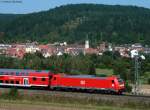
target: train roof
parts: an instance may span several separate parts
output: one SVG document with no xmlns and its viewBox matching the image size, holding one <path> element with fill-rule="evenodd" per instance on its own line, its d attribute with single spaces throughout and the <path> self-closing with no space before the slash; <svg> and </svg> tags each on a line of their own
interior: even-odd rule
<svg viewBox="0 0 150 110">
<path fill-rule="evenodd" d="M 63 77 L 76 78 L 93 78 L 104 79 L 111 78 L 109 77 L 101 77 L 94 75 L 66 75 Z"/>
<path fill-rule="evenodd" d="M 49 73 L 51 71 L 47 70 L 38 70 L 24 69 L 0 69 L 0 72 L 11 72 L 18 73 L 16 72 L 21 73 L 27 73 L 31 72 L 40 73 Z"/>
</svg>

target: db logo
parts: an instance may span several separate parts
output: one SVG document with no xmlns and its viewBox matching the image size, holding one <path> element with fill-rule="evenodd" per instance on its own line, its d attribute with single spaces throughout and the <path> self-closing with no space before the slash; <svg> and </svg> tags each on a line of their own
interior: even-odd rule
<svg viewBox="0 0 150 110">
<path fill-rule="evenodd" d="M 85 80 L 81 80 L 80 83 L 81 85 L 85 85 Z"/>
</svg>

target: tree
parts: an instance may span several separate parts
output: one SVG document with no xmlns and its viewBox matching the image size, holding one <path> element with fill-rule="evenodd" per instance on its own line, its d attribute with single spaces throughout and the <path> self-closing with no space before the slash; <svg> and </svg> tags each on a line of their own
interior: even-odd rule
<svg viewBox="0 0 150 110">
<path fill-rule="evenodd" d="M 113 67 L 114 72 L 116 75 L 120 75 L 122 79 L 123 78 L 124 80 L 128 80 L 129 79 L 128 75 L 129 77 L 129 72 L 126 67 L 126 62 L 124 62 L 124 61 L 120 59 L 120 60 L 115 61 Z"/>
<path fill-rule="evenodd" d="M 54 9 L 43 12 L 21 15 L 0 14 L 0 34 L 0 41 L 5 43 L 12 42 L 25 42 L 28 40 L 32 41 L 36 41 L 44 43 L 59 41 L 65 41 L 73 43 L 78 41 L 79 43 L 84 42 L 87 33 L 90 33 L 89 37 L 91 40 L 91 44 L 94 48 L 100 41 L 107 41 L 112 43 L 121 44 L 139 42 L 143 44 L 150 44 L 150 38 L 149 40 L 150 30 L 149 32 L 150 22 L 149 20 L 150 16 L 150 10 L 145 8 L 130 6 L 113 6 L 94 4 L 75 4 L 73 5 L 61 6 Z"/>
</svg>

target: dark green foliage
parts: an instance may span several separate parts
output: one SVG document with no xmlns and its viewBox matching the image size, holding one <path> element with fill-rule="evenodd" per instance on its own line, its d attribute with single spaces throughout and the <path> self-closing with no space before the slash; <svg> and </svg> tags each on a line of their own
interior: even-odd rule
<svg viewBox="0 0 150 110">
<path fill-rule="evenodd" d="M 95 74 L 95 66 L 93 62 L 90 58 L 90 56 L 82 56 L 84 55 L 78 56 L 73 56 L 67 55 L 59 56 L 52 56 L 48 58 L 44 58 L 41 53 L 36 53 L 34 54 L 26 54 L 23 59 L 19 59 L 11 58 L 3 56 L 0 56 L 0 68 L 18 68 L 27 69 L 44 70 L 42 69 L 50 70 L 55 73 L 59 73 L 76 74 Z"/>
<path fill-rule="evenodd" d="M 105 74 L 100 74 L 99 76 L 99 74 L 95 76 L 100 77 L 107 77 L 107 75 Z"/>
<path fill-rule="evenodd" d="M 13 21 L 15 19 L 21 16 L 23 15 L 21 15 L 17 14 L 19 15 L 7 14 L 0 14 L 0 25 L 1 23 L 0 28 L 0 32 L 2 32 L 6 29 L 3 27 L 7 27 L 7 25 Z"/>
<path fill-rule="evenodd" d="M 148 84 L 150 84 L 150 77 L 148 80 Z"/>
<path fill-rule="evenodd" d="M 15 87 L 11 88 L 8 94 L 8 96 L 9 96 L 13 98 L 17 98 L 19 96 L 19 92 L 18 92 L 17 88 L 13 88 Z"/>
<path fill-rule="evenodd" d="M 132 86 L 130 85 L 129 84 L 127 80 L 125 84 L 126 90 L 127 92 L 131 92 L 132 90 Z"/>
<path fill-rule="evenodd" d="M 17 88 L 13 87 L 11 88 L 10 88 L 8 92 L 2 93 L 1 97 L 6 98 L 4 99 L 15 100 L 22 98 L 21 97 L 19 93 Z"/>
<path fill-rule="evenodd" d="M 150 40 L 149 37 L 150 33 L 149 29 L 150 25 L 150 9 L 141 8 L 130 6 L 110 6 L 104 5 L 84 4 L 80 4 L 76 5 L 71 5 L 63 6 L 52 9 L 48 11 L 36 13 L 25 15 L 16 15 L 19 17 L 14 17 L 15 15 L 9 15 L 12 20 L 8 20 L 8 15 L 0 15 L 0 32 L 4 32 L 0 34 L 0 42 L 20 42 L 33 41 L 37 41 L 45 43 L 59 41 L 77 42 L 82 43 L 86 39 L 87 33 L 89 36 L 89 38 L 93 47 L 97 45 L 100 41 L 106 41 L 119 44 L 124 43 L 128 43 L 139 42 L 145 44 L 150 44 Z"/>
<path fill-rule="evenodd" d="M 2 56 L 0 54 L 0 68 L 7 68 L 26 69 L 45 70 L 49 70 L 55 73 L 77 74 L 89 74 L 94 75 L 96 74 L 95 71 L 96 68 L 105 69 L 113 69 L 114 73 L 114 75 L 118 75 L 119 76 L 126 81 L 134 82 L 134 65 L 131 59 L 125 58 L 120 57 L 118 54 L 114 54 L 114 52 L 107 52 L 103 55 L 102 56 L 92 55 L 85 55 L 85 56 L 81 54 L 77 56 L 73 56 L 66 54 L 65 54 L 61 56 L 53 56 L 46 58 L 43 57 L 42 54 L 37 52 L 38 53 L 32 54 L 26 54 L 23 59 L 19 59 Z M 141 76 L 148 79 L 150 70 L 149 69 L 149 57 L 147 56 L 145 61 L 142 61 L 142 65 L 141 66 L 142 70 L 139 70 L 140 76 Z"/>
<path fill-rule="evenodd" d="M 141 62 L 141 65 L 142 69 L 141 67 L 142 72 L 150 72 L 150 55 L 144 55 L 146 58 L 147 59 Z"/>
<path fill-rule="evenodd" d="M 126 80 L 131 78 L 129 77 L 131 73 L 129 72 L 127 67 L 132 65 L 129 65 L 129 62 L 125 62 L 125 60 L 123 59 L 119 59 L 115 61 L 114 60 L 113 69 L 115 74 L 118 75 L 119 75 Z"/>
</svg>

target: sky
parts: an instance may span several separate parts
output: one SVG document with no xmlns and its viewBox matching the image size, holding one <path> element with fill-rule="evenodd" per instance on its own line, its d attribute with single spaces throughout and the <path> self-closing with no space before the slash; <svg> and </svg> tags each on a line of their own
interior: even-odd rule
<svg viewBox="0 0 150 110">
<path fill-rule="evenodd" d="M 63 5 L 71 4 L 88 3 L 102 4 L 115 5 L 130 5 L 142 7 L 149 8 L 150 10 L 150 0 L 0 0 L 0 13 L 4 13 L 23 14 L 36 12 L 48 10 L 52 8 L 55 8 L 57 5 L 57 7 Z"/>
</svg>

